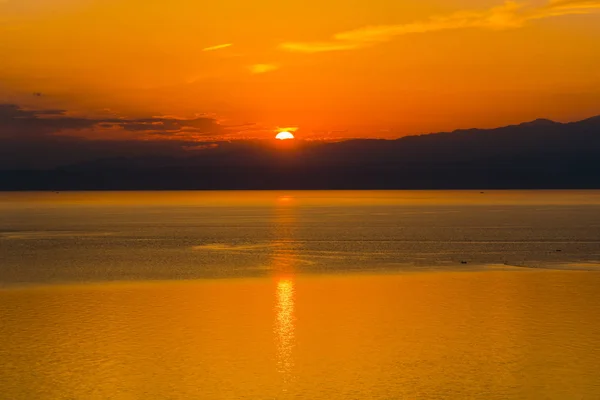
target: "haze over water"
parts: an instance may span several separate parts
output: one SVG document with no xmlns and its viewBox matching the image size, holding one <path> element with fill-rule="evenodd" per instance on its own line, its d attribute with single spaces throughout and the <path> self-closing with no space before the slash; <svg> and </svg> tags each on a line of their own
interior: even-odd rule
<svg viewBox="0 0 600 400">
<path fill-rule="evenodd" d="M 75 399 L 383 398 L 576 398 L 600 398 L 600 323 L 596 322 L 600 311 L 600 191 L 471 191 L 309 192 L 0 193 L 0 337 L 0 393 L 11 399 Z"/>
</svg>

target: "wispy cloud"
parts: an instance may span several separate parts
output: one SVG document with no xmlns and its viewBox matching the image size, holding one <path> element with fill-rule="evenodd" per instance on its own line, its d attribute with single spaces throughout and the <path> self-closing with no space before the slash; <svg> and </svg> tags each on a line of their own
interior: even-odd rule
<svg viewBox="0 0 600 400">
<path fill-rule="evenodd" d="M 360 43 L 337 41 L 332 41 L 328 42 L 288 42 L 280 44 L 279 48 L 285 50 L 294 52 L 313 53 L 334 51 L 349 50 L 360 47 Z"/>
<path fill-rule="evenodd" d="M 251 73 L 256 74 L 260 74 L 270 72 L 279 69 L 279 66 L 274 64 L 255 64 L 248 67 Z"/>
<path fill-rule="evenodd" d="M 450 30 L 472 28 L 498 30 L 518 28 L 533 20 L 559 16 L 578 14 L 588 14 L 600 11 L 600 0 L 551 0 L 547 4 L 536 7 L 513 1 L 507 1 L 503 4 L 486 10 L 472 10 L 456 12 L 451 14 L 435 16 L 425 20 L 405 24 L 368 26 L 335 34 L 330 40 L 313 42 L 288 42 L 280 44 L 279 48 L 286 51 L 306 53 L 315 53 L 356 49 L 371 46 L 378 43 L 386 42 L 403 35 Z"/>
<path fill-rule="evenodd" d="M 204 51 L 213 51 L 227 48 L 233 46 L 233 44 L 229 43 L 225 44 L 223 44 L 207 47 L 201 50 Z"/>
<path fill-rule="evenodd" d="M 582 14 L 589 14 L 600 11 L 600 0 L 551 0 L 548 4 L 535 10 L 531 14 L 529 19 L 536 19 L 567 15 Z"/>
<path fill-rule="evenodd" d="M 297 127 L 277 127 L 277 132 L 296 132 L 299 128 Z"/>
</svg>

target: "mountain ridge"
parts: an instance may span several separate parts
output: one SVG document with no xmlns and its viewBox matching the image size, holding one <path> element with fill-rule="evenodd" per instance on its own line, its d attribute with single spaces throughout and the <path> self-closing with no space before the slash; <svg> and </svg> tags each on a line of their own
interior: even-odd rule
<svg viewBox="0 0 600 400">
<path fill-rule="evenodd" d="M 539 119 L 516 125 L 487 129 L 471 129 L 403 137 L 393 140 L 359 139 L 337 142 L 295 142 L 293 148 L 280 148 L 281 143 L 265 142 L 219 142 L 218 146 L 180 154 L 104 157 L 45 170 L 24 170 L 0 171 L 0 190 L 90 190 L 217 189 L 426 189 L 465 188 L 485 189 L 500 188 L 600 188 L 600 115 L 575 122 L 563 123 Z"/>
</svg>

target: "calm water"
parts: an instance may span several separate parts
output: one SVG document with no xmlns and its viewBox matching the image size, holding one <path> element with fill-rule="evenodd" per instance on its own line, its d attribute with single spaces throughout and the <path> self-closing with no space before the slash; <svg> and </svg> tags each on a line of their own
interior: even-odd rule
<svg viewBox="0 0 600 400">
<path fill-rule="evenodd" d="M 598 269 L 600 257 L 600 191 L 476 192 L 427 191 L 393 192 L 205 192 L 0 194 L 0 282 L 5 285 L 30 283 L 269 276 L 280 273 L 371 271 L 398 271 L 432 269 L 474 269 L 486 264 L 503 264 L 542 268 Z"/>
<path fill-rule="evenodd" d="M 332 399 L 473 398 L 600 399 L 600 272 L 600 191 L 431 192 L 225 192 L 93 193 L 0 193 L 0 300 L 0 399 L 285 399 L 289 398 Z"/>
</svg>

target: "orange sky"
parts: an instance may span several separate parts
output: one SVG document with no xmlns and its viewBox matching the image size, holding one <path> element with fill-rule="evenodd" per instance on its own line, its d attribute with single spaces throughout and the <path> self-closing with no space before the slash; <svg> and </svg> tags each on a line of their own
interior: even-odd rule
<svg viewBox="0 0 600 400">
<path fill-rule="evenodd" d="M 388 137 L 472 127 L 495 127 L 543 117 L 565 122 L 600 114 L 600 0 L 536 0 L 519 2 L 490 0 L 279 0 L 159 1 L 137 0 L 0 0 L 0 102 L 32 109 L 64 109 L 69 115 L 99 118 L 139 118 L 168 115 L 179 118 L 211 117 L 225 127 L 229 138 L 272 137 L 279 127 L 298 127 L 298 138 Z M 114 128 L 85 135 L 120 135 Z"/>
</svg>

